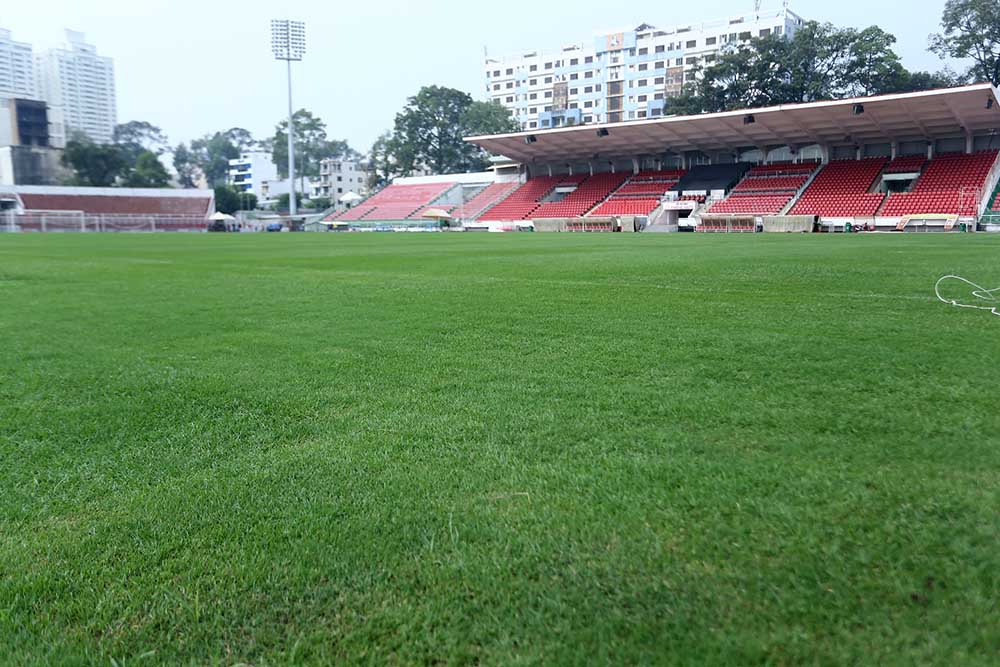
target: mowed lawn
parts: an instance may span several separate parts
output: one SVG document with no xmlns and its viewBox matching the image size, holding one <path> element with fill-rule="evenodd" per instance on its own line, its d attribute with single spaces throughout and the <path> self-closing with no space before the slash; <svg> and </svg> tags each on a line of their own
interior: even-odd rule
<svg viewBox="0 0 1000 667">
<path fill-rule="evenodd" d="M 818 236 L 784 235 L 65 235 L 0 235 L 0 665 L 15 665 L 636 664 L 996 665 L 1000 648 L 1000 316 L 945 306 L 932 296 L 937 277 L 956 272 L 988 288 L 1000 286 L 1000 235 Z"/>
</svg>

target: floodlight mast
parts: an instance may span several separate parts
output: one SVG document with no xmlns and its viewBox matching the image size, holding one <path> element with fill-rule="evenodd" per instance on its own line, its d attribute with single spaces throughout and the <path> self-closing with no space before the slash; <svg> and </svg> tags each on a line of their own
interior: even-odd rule
<svg viewBox="0 0 1000 667">
<path fill-rule="evenodd" d="M 285 60 L 287 67 L 288 97 L 288 126 L 287 130 L 288 148 L 288 171 L 290 187 L 289 198 L 289 207 L 290 215 L 295 216 L 297 212 L 297 206 L 295 188 L 294 133 L 293 115 L 291 61 L 301 61 L 306 51 L 305 32 L 305 24 L 299 21 L 281 20 L 271 20 L 272 51 L 276 60 Z"/>
</svg>

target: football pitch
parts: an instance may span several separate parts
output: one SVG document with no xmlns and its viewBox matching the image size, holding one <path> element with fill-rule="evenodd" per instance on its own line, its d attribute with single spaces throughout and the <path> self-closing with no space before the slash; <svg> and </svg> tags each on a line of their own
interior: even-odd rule
<svg viewBox="0 0 1000 667">
<path fill-rule="evenodd" d="M 989 288 L 1000 286 L 1000 235 L 606 235 L 528 234 L 14 235 L 0 235 L 0 665 L 184 665 L 467 664 L 502 665 L 997 664 L 1000 637 L 1000 316 L 945 306 L 932 293 L 937 277 L 954 272 Z"/>
</svg>

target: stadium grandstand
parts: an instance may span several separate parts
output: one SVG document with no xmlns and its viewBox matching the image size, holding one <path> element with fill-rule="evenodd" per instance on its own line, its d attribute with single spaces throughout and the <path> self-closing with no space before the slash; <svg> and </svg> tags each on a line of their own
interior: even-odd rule
<svg viewBox="0 0 1000 667">
<path fill-rule="evenodd" d="M 215 209 L 214 191 L 187 189 L 142 189 L 42 186 L 0 186 L 0 230 L 13 231 L 205 231 L 208 219 Z"/>
<path fill-rule="evenodd" d="M 678 116 L 611 124 L 587 125 L 469 138 L 465 140 L 520 164 L 519 187 L 505 186 L 496 203 L 464 217 L 464 221 L 503 226 L 513 221 L 560 220 L 562 230 L 605 228 L 604 219 L 636 218 L 647 228 L 662 225 L 706 230 L 733 229 L 718 222 L 730 217 L 746 230 L 748 219 L 760 223 L 770 219 L 806 220 L 808 229 L 841 230 L 849 225 L 880 230 L 946 230 L 1000 219 L 1000 99 L 996 88 L 986 83 L 948 89 L 691 116 Z"/>
</svg>

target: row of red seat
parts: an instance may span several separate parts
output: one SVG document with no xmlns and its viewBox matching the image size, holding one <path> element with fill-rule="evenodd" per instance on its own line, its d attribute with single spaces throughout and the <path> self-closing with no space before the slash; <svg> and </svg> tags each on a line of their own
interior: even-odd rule
<svg viewBox="0 0 1000 667">
<path fill-rule="evenodd" d="M 540 200 L 549 195 L 560 185 L 578 185 L 587 176 L 581 175 L 545 176 L 532 178 L 519 187 L 503 200 L 483 213 L 479 218 L 483 220 L 502 221 L 524 220 L 531 217 L 535 210 L 541 206 Z"/>
<path fill-rule="evenodd" d="M 748 171 L 747 175 L 751 177 L 760 176 L 774 176 L 783 175 L 810 174 L 820 166 L 818 162 L 809 162 L 797 163 L 786 162 L 782 163 L 773 163 L 765 165 L 758 165 L 753 167 Z"/>
<path fill-rule="evenodd" d="M 942 154 L 931 160 L 913 186 L 910 192 L 891 194 L 882 210 L 882 215 L 892 217 L 921 214 L 973 216 L 977 215 L 983 189 L 986 185 L 986 180 L 998 157 L 997 149 L 969 154 Z"/>
<path fill-rule="evenodd" d="M 830 162 L 818 174 L 791 210 L 791 215 L 815 215 L 841 217 L 874 216 L 885 197 L 883 194 L 869 194 L 876 181 L 880 177 L 888 161 L 885 157 L 856 160 L 843 160 Z"/>
<path fill-rule="evenodd" d="M 760 195 L 756 194 L 735 194 L 722 201 L 716 203 L 709 209 L 708 213 L 732 214 L 776 215 L 785 208 L 794 196 L 794 191 L 785 193 Z"/>
<path fill-rule="evenodd" d="M 660 199 L 656 198 L 640 198 L 632 197 L 624 198 L 612 197 L 598 206 L 588 214 L 588 217 L 613 216 L 620 215 L 643 216 L 647 216 L 660 205 Z"/>
<path fill-rule="evenodd" d="M 885 169 L 885 173 L 917 173 L 921 171 L 927 162 L 927 155 L 909 155 L 907 156 L 900 156 L 893 159 Z"/>
<path fill-rule="evenodd" d="M 531 215 L 536 218 L 559 218 L 583 216 L 621 186 L 628 177 L 628 174 L 617 174 L 605 173 L 592 176 L 581 182 L 577 189 L 570 193 L 560 201 L 544 203 Z"/>
<path fill-rule="evenodd" d="M 809 177 L 808 175 L 796 175 L 794 176 L 784 176 L 766 177 L 754 176 L 743 179 L 731 192 L 738 192 L 797 191 L 805 184 Z"/>
<path fill-rule="evenodd" d="M 489 185 L 466 202 L 462 207 L 462 212 L 464 218 L 471 219 L 475 219 L 485 210 L 509 194 L 514 190 L 519 187 L 519 183 L 516 181 L 512 182 L 497 182 Z"/>
<path fill-rule="evenodd" d="M 665 181 L 638 181 L 630 180 L 615 192 L 615 196 L 632 195 L 641 195 L 662 196 L 676 184 L 677 180 Z"/>
</svg>

